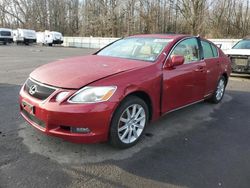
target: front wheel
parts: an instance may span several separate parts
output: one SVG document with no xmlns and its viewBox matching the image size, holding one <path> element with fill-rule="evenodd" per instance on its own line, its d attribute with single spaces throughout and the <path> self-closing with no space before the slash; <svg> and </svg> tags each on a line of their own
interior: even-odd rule
<svg viewBox="0 0 250 188">
<path fill-rule="evenodd" d="M 226 80 L 224 76 L 222 76 L 219 80 L 215 91 L 211 98 L 210 97 L 209 102 L 211 102 L 217 104 L 222 100 L 225 92 L 226 84 Z"/>
<path fill-rule="evenodd" d="M 126 148 L 133 146 L 138 142 L 143 134 L 144 131 L 149 119 L 149 112 L 147 104 L 141 99 L 135 96 L 130 96 L 125 99 L 117 109 L 112 119 L 110 130 L 110 141 L 113 146 L 119 148 L 123 149 Z"/>
</svg>

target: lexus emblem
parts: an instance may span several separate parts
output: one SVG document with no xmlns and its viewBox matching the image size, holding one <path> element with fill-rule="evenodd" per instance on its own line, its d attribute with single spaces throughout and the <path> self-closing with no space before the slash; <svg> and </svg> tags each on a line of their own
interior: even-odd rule
<svg viewBox="0 0 250 188">
<path fill-rule="evenodd" d="M 37 92 L 37 85 L 32 85 L 29 90 L 29 92 L 32 96 L 33 95 Z"/>
</svg>

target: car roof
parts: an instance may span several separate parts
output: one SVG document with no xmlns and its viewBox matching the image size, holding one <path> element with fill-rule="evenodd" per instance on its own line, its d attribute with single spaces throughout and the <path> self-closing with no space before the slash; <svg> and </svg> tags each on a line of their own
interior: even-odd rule
<svg viewBox="0 0 250 188">
<path fill-rule="evenodd" d="M 137 35 L 130 36 L 131 38 L 134 37 L 149 38 L 161 38 L 165 39 L 163 38 L 168 39 L 177 39 L 186 37 L 190 37 L 190 35 L 180 34 L 141 34 Z"/>
</svg>

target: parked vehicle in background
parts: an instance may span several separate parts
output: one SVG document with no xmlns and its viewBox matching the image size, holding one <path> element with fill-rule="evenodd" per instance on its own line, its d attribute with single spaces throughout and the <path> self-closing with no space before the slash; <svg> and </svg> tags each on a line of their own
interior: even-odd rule
<svg viewBox="0 0 250 188">
<path fill-rule="evenodd" d="M 36 43 L 36 31 L 34 30 L 24 29 L 20 29 L 18 28 L 17 30 L 13 30 L 13 37 L 14 35 L 13 39 L 16 44 L 20 44 L 21 43 L 27 45 L 34 43 Z"/>
<path fill-rule="evenodd" d="M 45 42 L 45 32 L 36 32 L 37 42 L 39 44 L 43 44 L 44 46 Z"/>
<path fill-rule="evenodd" d="M 232 64 L 232 71 L 236 73 L 246 73 L 250 74 L 250 38 L 246 38 L 241 40 L 232 47 L 233 48 L 224 52 L 230 57 Z"/>
<path fill-rule="evenodd" d="M 62 33 L 54 31 L 50 31 L 46 30 L 45 32 L 38 32 L 36 33 L 37 37 L 37 43 L 40 43 L 46 45 L 53 46 L 53 44 L 62 44 L 63 42 L 63 37 Z"/>
<path fill-rule="evenodd" d="M 21 115 L 33 126 L 45 134 L 62 138 L 76 143 L 93 143 L 109 140 L 113 146 L 121 148 L 131 147 L 139 141 L 148 123 L 167 113 L 204 100 L 208 100 L 213 103 L 218 103 L 222 100 L 231 70 L 230 59 L 210 41 L 193 36 L 181 35 L 157 35 L 140 35 L 124 38 L 111 44 L 91 55 L 60 60 L 53 63 L 44 65 L 32 72 L 20 91 L 20 105 Z"/>
<path fill-rule="evenodd" d="M 13 41 L 13 33 L 12 29 L 4 28 L 0 28 L 0 43 L 3 43 L 5 45 L 8 43 L 12 43 Z"/>
</svg>

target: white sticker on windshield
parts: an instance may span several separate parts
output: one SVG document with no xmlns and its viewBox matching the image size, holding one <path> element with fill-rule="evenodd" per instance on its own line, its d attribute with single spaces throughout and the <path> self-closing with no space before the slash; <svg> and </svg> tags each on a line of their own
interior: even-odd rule
<svg viewBox="0 0 250 188">
<path fill-rule="evenodd" d="M 154 42 L 159 43 L 168 43 L 173 41 L 173 39 L 155 39 Z"/>
</svg>

